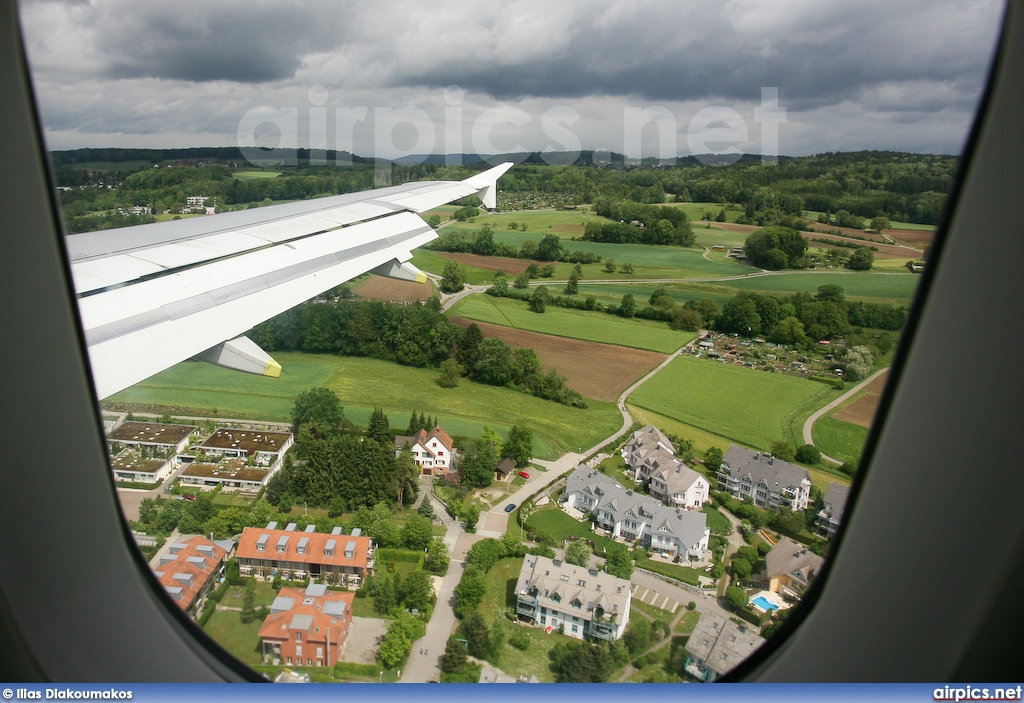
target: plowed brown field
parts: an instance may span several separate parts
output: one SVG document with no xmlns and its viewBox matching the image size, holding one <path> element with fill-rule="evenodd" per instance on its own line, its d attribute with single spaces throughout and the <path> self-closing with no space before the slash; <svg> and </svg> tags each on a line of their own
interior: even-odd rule
<svg viewBox="0 0 1024 703">
<path fill-rule="evenodd" d="M 863 427 L 869 428 L 873 422 L 880 400 L 880 395 L 887 379 L 887 374 L 883 374 L 867 386 L 863 395 L 852 403 L 833 415 L 833 418 Z"/>
<path fill-rule="evenodd" d="M 529 348 L 535 350 L 545 372 L 555 369 L 567 377 L 568 385 L 586 397 L 598 400 L 612 402 L 631 384 L 666 359 L 668 355 L 612 345 L 559 337 L 480 322 L 475 322 L 486 337 L 498 337 L 514 348 Z M 475 321 L 452 316 L 451 321 L 466 328 Z"/>
<path fill-rule="evenodd" d="M 433 293 L 430 282 L 418 283 L 393 279 L 372 275 L 352 288 L 353 292 L 363 298 L 377 299 L 386 301 L 409 302 L 424 300 L 428 300 Z"/>
</svg>

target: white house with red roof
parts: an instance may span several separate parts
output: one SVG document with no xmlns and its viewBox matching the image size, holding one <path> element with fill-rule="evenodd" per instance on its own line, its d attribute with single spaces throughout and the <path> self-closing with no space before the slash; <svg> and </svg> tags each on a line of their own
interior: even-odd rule
<svg viewBox="0 0 1024 703">
<path fill-rule="evenodd" d="M 420 469 L 422 474 L 429 474 L 437 476 L 447 474 L 452 464 L 453 440 L 445 431 L 438 426 L 429 431 L 421 430 L 414 436 L 397 436 L 394 443 L 395 453 L 397 457 L 406 444 L 410 447 L 414 461 Z"/>
<path fill-rule="evenodd" d="M 155 575 L 168 593 L 184 611 L 194 618 L 199 614 L 209 592 L 214 589 L 223 573 L 226 561 L 235 549 L 235 544 L 229 540 L 212 541 L 202 536 L 182 536 L 151 562 Z"/>
</svg>

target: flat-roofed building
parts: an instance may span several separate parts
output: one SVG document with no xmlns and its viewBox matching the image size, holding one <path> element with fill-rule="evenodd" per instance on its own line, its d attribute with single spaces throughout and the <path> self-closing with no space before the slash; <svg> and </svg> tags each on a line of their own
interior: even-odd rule
<svg viewBox="0 0 1024 703">
<path fill-rule="evenodd" d="M 270 607 L 270 613 L 259 630 L 264 663 L 274 665 L 318 667 L 332 667 L 340 660 L 352 627 L 352 605 L 355 594 L 350 592 L 329 591 L 324 584 L 311 583 L 307 588 L 283 587 Z"/>
<path fill-rule="evenodd" d="M 125 481 L 151 483 L 161 482 L 170 476 L 177 464 L 173 455 L 167 458 L 144 458 L 139 450 L 125 449 L 111 459 L 111 466 L 115 479 L 119 481 Z"/>
<path fill-rule="evenodd" d="M 541 556 L 527 554 L 524 558 L 516 586 L 516 609 L 519 619 L 552 630 L 562 629 L 564 634 L 580 639 L 614 640 L 621 637 L 629 620 L 631 597 L 631 585 L 628 580 L 600 571 Z"/>
<path fill-rule="evenodd" d="M 180 453 L 188 448 L 190 438 L 198 434 L 198 426 L 150 422 L 127 421 L 109 431 L 107 436 L 111 455 L 116 454 L 125 448 L 136 448 L 145 447 L 165 453 Z"/>
<path fill-rule="evenodd" d="M 223 490 L 247 493 L 256 493 L 269 482 L 274 473 L 268 468 L 248 466 L 244 459 L 225 459 L 217 463 L 193 462 L 180 473 L 179 480 L 183 486 L 190 486 L 202 489 L 212 489 L 219 485 L 223 485 Z"/>
<path fill-rule="evenodd" d="M 209 457 L 219 457 L 252 459 L 252 466 L 270 468 L 274 473 L 279 468 L 285 453 L 293 445 L 293 435 L 289 433 L 257 431 L 246 429 L 223 427 L 218 429 L 205 440 L 198 449 Z"/>
<path fill-rule="evenodd" d="M 265 528 L 245 527 L 237 549 L 237 557 L 241 575 L 271 580 L 277 574 L 287 579 L 303 579 L 308 577 L 334 584 L 344 584 L 358 587 L 374 567 L 374 546 L 371 538 L 360 535 L 343 535 L 338 527 L 332 534 L 309 531 L 299 532 L 294 523 L 290 523 L 283 529 L 278 529 L 277 524 L 272 522 Z"/>
</svg>

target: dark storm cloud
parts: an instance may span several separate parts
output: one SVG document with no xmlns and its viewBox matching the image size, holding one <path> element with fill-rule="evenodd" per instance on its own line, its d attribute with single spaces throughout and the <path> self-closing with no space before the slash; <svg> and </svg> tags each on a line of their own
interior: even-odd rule
<svg viewBox="0 0 1024 703">
<path fill-rule="evenodd" d="M 104 75 L 111 78 L 155 78 L 199 82 L 223 80 L 245 83 L 260 83 L 291 78 L 302 65 L 303 55 L 333 49 L 341 40 L 345 26 L 340 20 L 344 4 L 313 8 L 300 4 L 260 3 L 256 2 L 176 3 L 133 3 L 130 12 L 120 12 L 119 4 L 105 5 L 89 18 L 99 52 L 105 60 Z"/>
</svg>

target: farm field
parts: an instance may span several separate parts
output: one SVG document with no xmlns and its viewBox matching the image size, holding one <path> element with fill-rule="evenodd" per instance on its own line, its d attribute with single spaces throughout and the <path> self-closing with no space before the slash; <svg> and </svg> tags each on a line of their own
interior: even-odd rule
<svg viewBox="0 0 1024 703">
<path fill-rule="evenodd" d="M 801 271 L 755 276 L 740 279 L 717 281 L 715 286 L 766 293 L 788 293 L 802 292 L 815 293 L 820 286 L 833 284 L 843 287 L 846 298 L 871 302 L 908 303 L 913 297 L 921 277 L 908 273 L 830 272 Z"/>
<path fill-rule="evenodd" d="M 275 178 L 281 175 L 282 172 L 278 171 L 258 170 L 237 170 L 232 173 L 232 177 L 239 180 L 245 180 L 271 178 Z"/>
<path fill-rule="evenodd" d="M 419 283 L 388 278 L 371 274 L 352 286 L 351 291 L 363 298 L 401 302 L 428 300 L 434 292 L 430 282 Z"/>
<path fill-rule="evenodd" d="M 813 426 L 812 435 L 815 446 L 824 453 L 849 465 L 855 465 L 859 462 L 869 430 L 863 427 L 839 420 L 827 415 L 818 419 Z"/>
<path fill-rule="evenodd" d="M 239 373 L 200 362 L 183 362 L 109 398 L 104 405 L 125 407 L 129 403 L 137 410 L 187 415 L 206 414 L 227 417 L 288 421 L 296 394 L 322 384 L 340 395 L 347 419 L 365 426 L 374 407 L 383 407 L 394 427 L 406 427 L 412 409 L 436 416 L 451 434 L 479 436 L 486 425 L 505 435 L 512 424 L 525 424 L 533 430 L 535 456 L 551 460 L 570 448 L 588 447 L 618 430 L 622 420 L 613 404 L 588 399 L 588 409 L 571 408 L 509 389 L 480 385 L 464 379 L 456 389 L 440 389 L 436 384 L 437 370 L 413 368 L 373 359 L 284 352 L 274 355 L 284 368 L 282 378 L 274 379 Z"/>
<path fill-rule="evenodd" d="M 866 428 L 870 428 L 876 414 L 880 400 L 880 396 L 884 388 L 887 378 L 887 374 L 883 374 L 870 384 L 851 402 L 833 412 L 831 415 L 836 419 Z"/>
<path fill-rule="evenodd" d="M 421 248 L 413 250 L 412 264 L 423 271 L 442 275 L 445 267 L 449 260 L 439 252 Z M 462 265 L 462 270 L 466 278 L 466 283 L 476 285 L 493 282 L 494 270 L 487 270 L 466 265 Z"/>
<path fill-rule="evenodd" d="M 103 161 L 66 164 L 66 167 L 80 170 L 97 171 L 120 171 L 125 172 L 146 169 L 152 167 L 152 162 L 148 160 L 132 160 L 134 161 L 112 162 L 101 162 Z"/>
<path fill-rule="evenodd" d="M 696 337 L 695 333 L 672 330 L 663 322 L 633 319 L 629 320 L 604 313 L 548 306 L 545 313 L 532 313 L 525 302 L 511 299 L 482 295 L 474 295 L 463 299 L 450 309 L 449 314 L 478 321 L 553 335 L 655 351 L 668 354 L 683 346 Z"/>
<path fill-rule="evenodd" d="M 663 369 L 656 378 L 641 387 L 630 396 L 630 403 L 694 426 L 752 448 L 768 448 L 773 441 L 789 440 L 791 418 L 829 392 L 829 387 L 812 381 L 681 356 Z"/>
<path fill-rule="evenodd" d="M 536 351 L 545 373 L 555 369 L 567 377 L 569 386 L 586 397 L 613 403 L 622 391 L 668 357 L 664 354 L 544 334 L 482 322 L 476 322 L 485 337 L 498 337 L 514 348 L 528 348 Z M 454 316 L 451 321 L 465 327 L 474 321 Z"/>
<path fill-rule="evenodd" d="M 471 222 L 456 222 L 447 226 L 455 229 L 476 230 L 486 223 L 493 227 L 496 235 L 502 232 L 511 232 L 509 225 L 512 221 L 518 225 L 527 224 L 527 231 L 522 233 L 525 238 L 533 237 L 536 242 L 546 234 L 552 233 L 566 239 L 583 234 L 586 222 L 590 221 L 609 222 L 609 220 L 589 212 L 552 210 L 526 210 L 505 212 L 478 216 Z"/>
<path fill-rule="evenodd" d="M 711 298 L 720 308 L 734 296 L 734 291 L 705 284 L 627 284 L 587 284 L 581 280 L 578 293 L 583 296 L 594 295 L 603 302 L 614 302 L 618 304 L 625 293 L 633 293 L 639 307 L 647 304 L 656 288 L 662 287 L 673 300 L 680 304 L 692 299 L 698 301 L 704 298 Z"/>
</svg>

